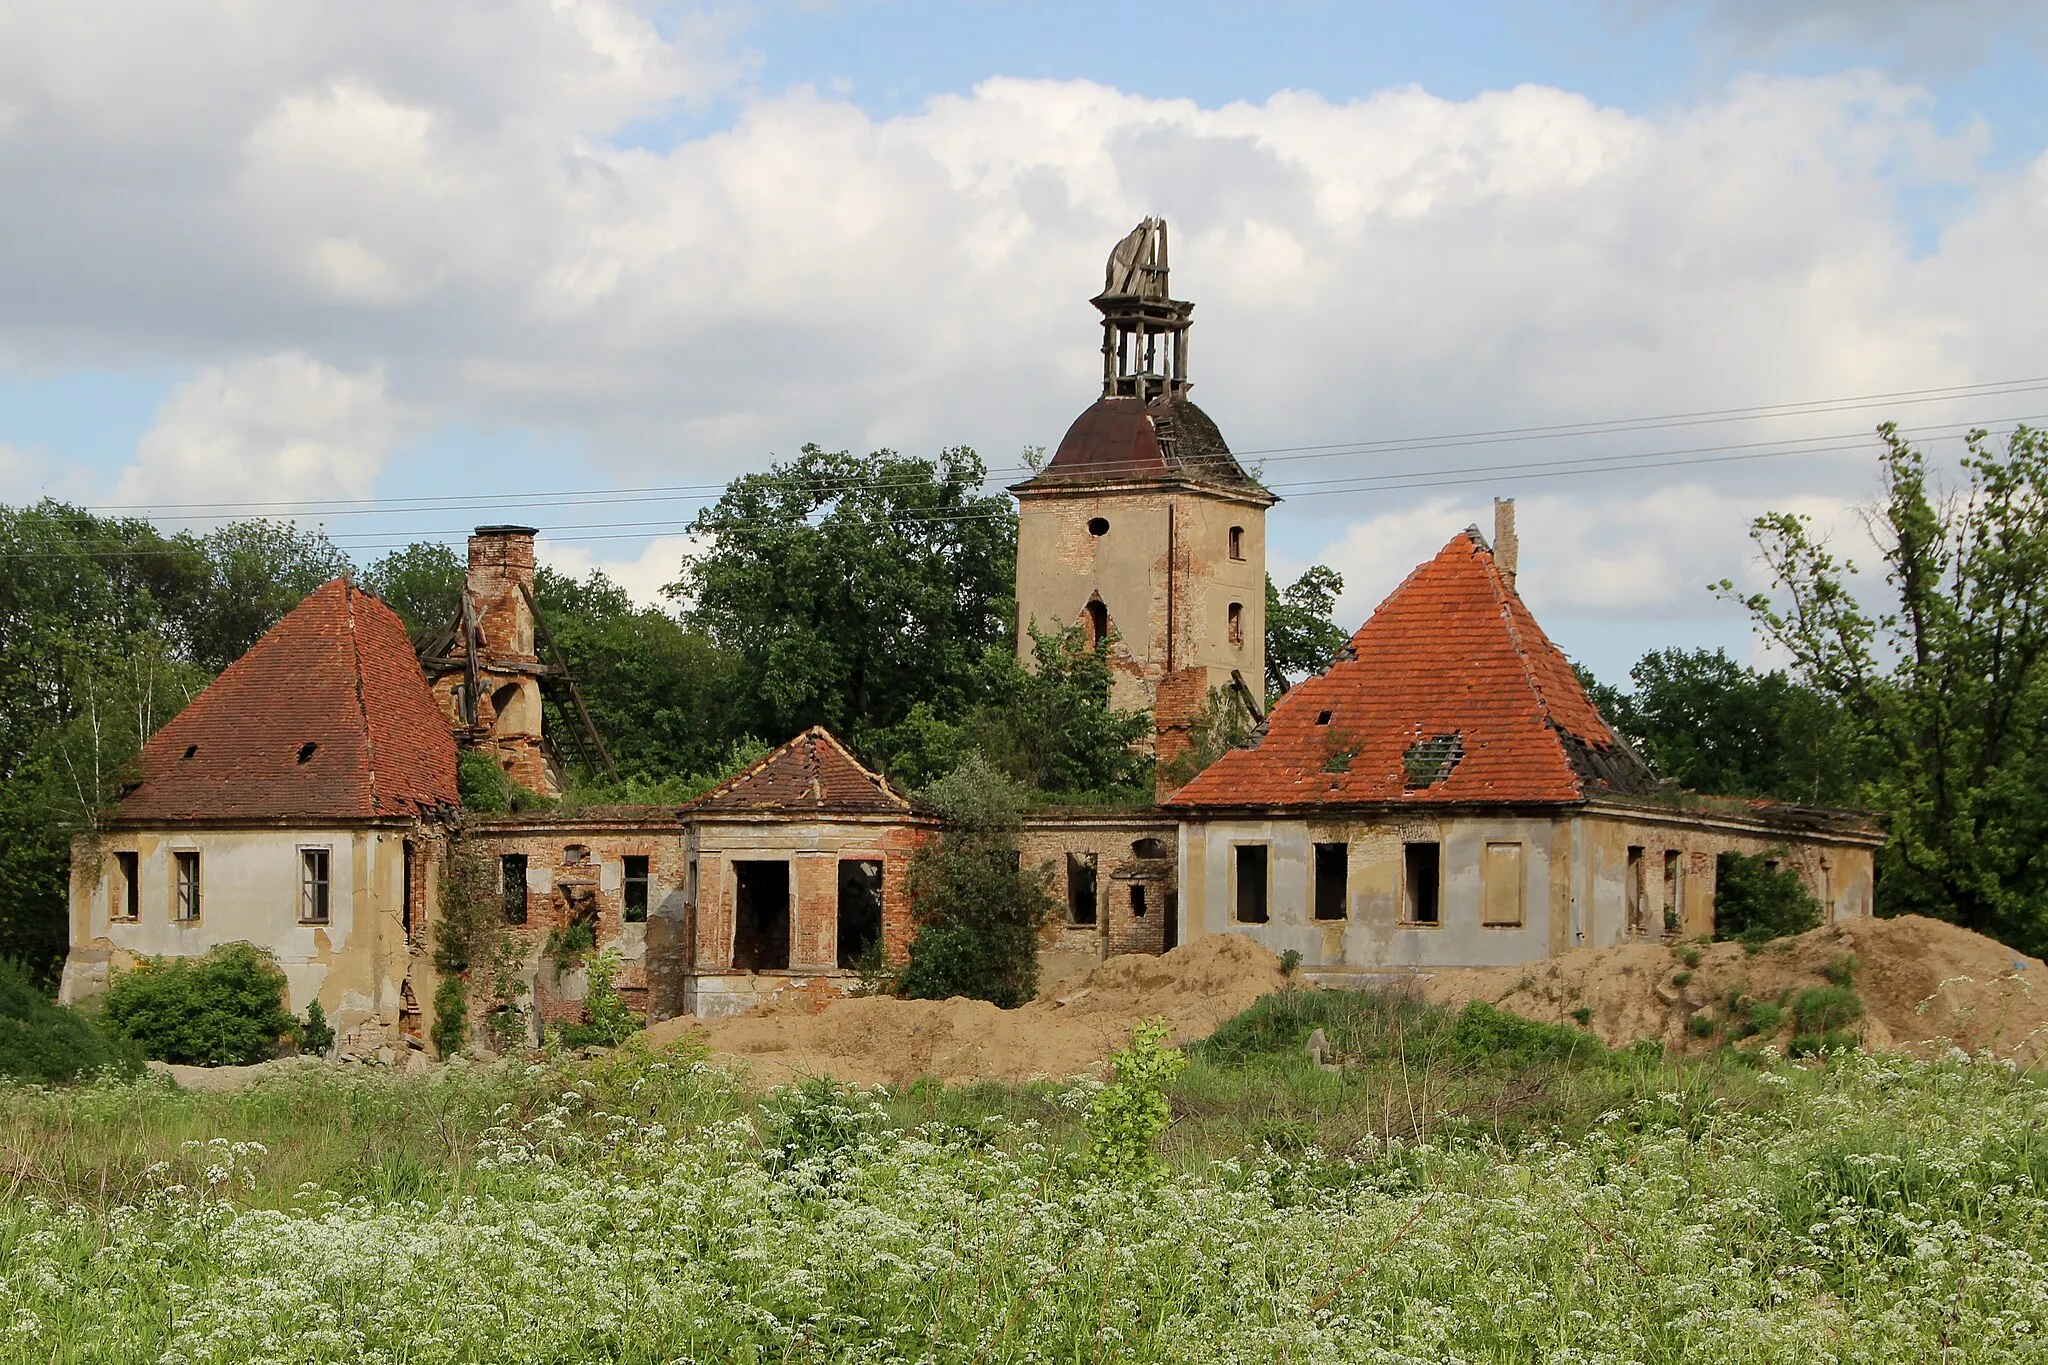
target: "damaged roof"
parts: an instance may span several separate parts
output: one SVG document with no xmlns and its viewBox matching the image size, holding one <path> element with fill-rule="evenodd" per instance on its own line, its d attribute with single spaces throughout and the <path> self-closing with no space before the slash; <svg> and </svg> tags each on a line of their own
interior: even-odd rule
<svg viewBox="0 0 2048 1365">
<path fill-rule="evenodd" d="M 865 813 L 908 814 L 912 808 L 908 799 L 895 791 L 881 775 L 864 768 L 823 726 L 815 726 L 793 738 L 744 771 L 726 780 L 684 808 L 691 813 L 713 814 L 734 813 Z"/>
<path fill-rule="evenodd" d="M 337 577 L 307 596 L 146 743 L 140 757 L 140 779 L 119 805 L 124 823 L 200 819 L 362 819 L 437 812 L 457 805 L 455 740 L 421 673 L 401 619 L 378 598 Z"/>
<path fill-rule="evenodd" d="M 1324 673 L 1293 687 L 1275 706 L 1255 747 L 1230 751 L 1163 803 L 1170 809 L 1356 804 L 1576 803 L 1601 794 L 1641 795 L 1657 786 L 1653 773 L 1600 716 L 1562 652 L 1551 642 L 1496 566 L 1492 551 L 1475 529 L 1461 533 L 1414 572 L 1383 602 Z"/>
<path fill-rule="evenodd" d="M 1145 481 L 1174 478 L 1238 489 L 1275 501 L 1235 460 L 1215 423 L 1200 408 L 1184 397 L 1168 396 L 1146 403 L 1132 397 L 1104 397 L 1082 412 L 1066 433 L 1053 457 L 1039 474 L 1019 487 L 1038 487 L 1050 484 L 1111 481 Z"/>
</svg>

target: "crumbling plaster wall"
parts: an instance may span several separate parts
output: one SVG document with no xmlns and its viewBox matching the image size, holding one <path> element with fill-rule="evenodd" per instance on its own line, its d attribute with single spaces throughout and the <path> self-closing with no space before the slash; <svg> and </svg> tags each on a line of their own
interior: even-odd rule
<svg viewBox="0 0 2048 1365">
<path fill-rule="evenodd" d="M 441 840 L 432 829 L 417 827 L 114 830 L 95 844 L 81 838 L 73 847 L 70 903 L 72 946 L 60 992 L 68 1003 L 105 989 L 111 973 L 129 969 L 140 956 L 196 957 L 219 945 L 245 940 L 271 953 L 286 975 L 291 1009 L 300 1015 L 316 997 L 345 1041 L 376 1041 L 401 1029 L 405 989 L 436 887 Z M 301 853 L 307 848 L 326 848 L 329 856 L 329 919 L 324 925 L 300 921 Z M 175 919 L 173 854 L 198 853 L 201 891 L 198 920 Z M 122 851 L 137 854 L 140 916 L 132 920 L 114 917 L 114 897 L 125 899 L 114 856 Z M 404 932 L 404 845 L 409 838 L 414 844 L 414 941 Z"/>
<path fill-rule="evenodd" d="M 1105 956 L 1134 952 L 1160 953 L 1164 944 L 1165 898 L 1174 887 L 1170 867 L 1147 868 L 1148 908 L 1144 917 L 1133 916 L 1128 894 L 1129 879 L 1116 880 L 1116 871 L 1134 862 L 1134 845 L 1145 838 L 1159 841 L 1170 854 L 1178 837 L 1176 825 L 1152 812 L 1041 811 L 1030 815 L 1019 839 L 1020 861 L 1025 868 L 1044 872 L 1057 911 L 1041 931 L 1040 980 L 1047 984 L 1095 967 Z M 1093 925 L 1075 924 L 1070 915 L 1069 854 L 1094 854 L 1096 861 L 1096 921 Z"/>
<path fill-rule="evenodd" d="M 839 863 L 843 860 L 878 861 L 882 864 L 882 943 L 889 962 L 906 961 L 913 930 L 904 884 L 910 858 L 930 833 L 929 823 L 890 817 L 827 816 L 808 818 L 762 815 L 699 818 L 690 825 L 689 848 L 694 864 L 695 902 L 685 908 L 690 969 L 673 1012 L 716 1018 L 740 1012 L 794 990 L 830 998 L 858 985 L 858 973 L 837 966 Z M 786 969 L 752 971 L 733 969 L 737 877 L 732 864 L 742 861 L 787 861 L 790 865 L 790 966 Z"/>
<path fill-rule="evenodd" d="M 1839 918 L 1869 913 L 1874 836 L 1817 834 L 1680 812 L 1467 813 L 1422 811 L 1345 818 L 1196 818 L 1181 825 L 1180 874 L 1184 939 L 1213 932 L 1241 932 L 1275 952 L 1298 951 L 1310 978 L 1333 984 L 1373 975 L 1531 962 L 1575 948 L 1630 942 L 1626 901 L 1627 854 L 1631 845 L 1643 848 L 1650 903 L 1638 940 L 1664 940 L 1662 873 L 1665 850 L 1678 853 L 1682 939 L 1708 935 L 1713 930 L 1715 859 L 1720 852 L 1780 854 Z M 1490 842 L 1522 845 L 1522 923 L 1516 928 L 1482 924 L 1482 852 Z M 1404 844 L 1440 843 L 1439 916 L 1433 927 L 1409 923 L 1403 916 Z M 1230 850 L 1238 844 L 1265 844 L 1269 851 L 1268 923 L 1243 924 L 1236 919 L 1236 866 Z M 1317 920 L 1312 915 L 1315 843 L 1347 845 L 1347 914 L 1342 920 Z"/>
<path fill-rule="evenodd" d="M 1265 506 L 1257 500 L 1183 486 L 1115 484 L 1033 490 L 1020 495 L 1017 587 L 1020 658 L 1031 658 L 1030 625 L 1046 630 L 1080 621 L 1087 603 L 1099 593 L 1117 637 L 1110 649 L 1113 704 L 1123 709 L 1153 709 L 1160 731 L 1182 731 L 1211 688 L 1227 688 L 1234 668 L 1262 701 L 1264 696 Z M 1240 605 L 1239 640 L 1232 642 L 1228 616 L 1231 603 Z M 1242 528 L 1239 560 L 1229 557 L 1231 527 Z M 1170 665 L 1182 685 L 1159 696 Z M 1091 534 L 1088 523 L 1097 517 L 1109 523 L 1104 535 Z"/>
</svg>

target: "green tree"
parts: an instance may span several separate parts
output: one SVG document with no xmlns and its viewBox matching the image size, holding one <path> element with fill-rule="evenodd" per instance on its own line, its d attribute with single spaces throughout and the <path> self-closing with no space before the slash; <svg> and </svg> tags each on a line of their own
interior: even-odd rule
<svg viewBox="0 0 2048 1365">
<path fill-rule="evenodd" d="M 148 958 L 114 978 L 106 992 L 104 1018 L 111 1031 L 136 1043 L 148 1057 L 173 1063 L 206 1066 L 249 1064 L 276 1056 L 283 1040 L 296 1035 L 298 1020 L 284 1008 L 286 976 L 267 953 L 244 941 L 217 946 L 201 958 Z"/>
<path fill-rule="evenodd" d="M 1780 513 L 1759 517 L 1752 532 L 1773 579 L 1770 591 L 1741 597 L 1762 635 L 1792 659 L 1796 676 L 1841 705 L 1867 752 L 1863 796 L 1890 816 L 1889 837 L 1878 858 L 1880 911 L 1937 915 L 2034 953 L 2048 947 L 2048 734 L 2048 443 L 2040 432 L 2021 426 L 1999 452 L 1982 431 L 1971 433 L 1962 465 L 1967 487 L 1947 497 L 1931 489 L 1925 458 L 1888 425 L 1882 427 L 1884 496 L 1873 520 L 1885 566 L 1889 601 L 1875 612 L 1860 603 L 1847 581 L 1856 569 L 1830 551 L 1802 517 Z"/>
<path fill-rule="evenodd" d="M 1343 589 L 1343 576 L 1325 565 L 1312 565 L 1284 591 L 1277 588 L 1269 574 L 1266 581 L 1266 657 L 1268 701 L 1276 699 L 1298 681 L 1322 670 L 1347 642 L 1351 633 L 1333 619 L 1337 600 Z"/>
<path fill-rule="evenodd" d="M 1027 792 L 977 754 L 971 754 L 956 770 L 918 793 L 921 801 L 944 817 L 943 831 L 913 855 L 906 877 L 906 892 L 917 931 L 897 990 L 909 998 L 941 999 L 968 995 L 1009 1009 L 1029 1001 L 1036 991 L 1038 931 L 1054 908 L 1047 873 L 1021 868 L 1017 839 Z"/>
<path fill-rule="evenodd" d="M 1603 714 L 1632 740 L 1660 775 L 1688 789 L 1713 794 L 1762 797 L 1819 804 L 1850 802 L 1856 794 L 1853 772 L 1854 736 L 1839 705 L 1825 694 L 1797 682 L 1782 670 L 1762 672 L 1739 664 L 1724 651 L 1666 649 L 1645 654 L 1632 669 L 1633 693 L 1595 696 Z"/>
<path fill-rule="evenodd" d="M 806 446 L 800 458 L 738 479 L 692 525 L 705 544 L 668 591 L 687 606 L 686 620 L 733 657 L 744 684 L 734 695 L 734 731 L 781 738 L 820 722 L 859 747 L 872 733 L 900 723 L 921 700 L 943 715 L 957 715 L 971 703 L 982 653 L 1011 639 L 1015 517 L 1007 497 L 981 492 L 986 472 L 978 456 L 962 447 L 925 460 L 882 451 L 864 457 Z"/>
<path fill-rule="evenodd" d="M 192 660 L 214 673 L 228 666 L 316 587 L 351 570 L 349 558 L 318 529 L 308 531 L 289 521 L 257 519 L 224 524 L 200 541 L 209 570 L 204 590 L 188 601 L 181 615 Z"/>
<path fill-rule="evenodd" d="M 457 614 L 466 578 L 466 565 L 451 546 L 434 542 L 417 542 L 376 560 L 363 575 L 363 583 L 397 612 L 410 632 L 417 634 L 447 626 Z"/>
</svg>

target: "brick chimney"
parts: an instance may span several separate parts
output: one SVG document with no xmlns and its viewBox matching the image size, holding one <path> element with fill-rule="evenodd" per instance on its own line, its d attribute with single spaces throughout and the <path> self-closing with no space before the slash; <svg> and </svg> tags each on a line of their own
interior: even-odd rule
<svg viewBox="0 0 2048 1365">
<path fill-rule="evenodd" d="M 501 525 L 478 527 L 468 539 L 467 589 L 482 629 L 484 653 L 495 659 L 530 661 L 536 659 L 533 618 L 521 588 L 530 593 L 535 579 L 535 527 Z"/>
<path fill-rule="evenodd" d="M 1510 591 L 1515 590 L 1518 567 L 1518 539 L 1516 529 L 1514 499 L 1495 497 L 1494 502 L 1494 528 L 1493 551 L 1495 565 Z"/>
<path fill-rule="evenodd" d="M 559 784 L 546 755 L 534 614 L 528 598 L 535 580 L 535 527 L 502 525 L 478 527 L 469 539 L 466 590 L 478 626 L 476 728 L 469 741 L 472 746 L 489 753 L 515 782 L 545 796 L 559 795 Z"/>
</svg>

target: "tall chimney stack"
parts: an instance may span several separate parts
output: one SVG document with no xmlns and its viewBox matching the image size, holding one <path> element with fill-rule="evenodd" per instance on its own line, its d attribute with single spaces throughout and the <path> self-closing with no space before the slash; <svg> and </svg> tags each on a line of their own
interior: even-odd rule
<svg viewBox="0 0 2048 1365">
<path fill-rule="evenodd" d="M 1515 519 L 1515 499 L 1495 497 L 1494 502 L 1494 558 L 1496 567 L 1510 590 L 1515 590 L 1518 565 L 1518 541 Z"/>
</svg>

